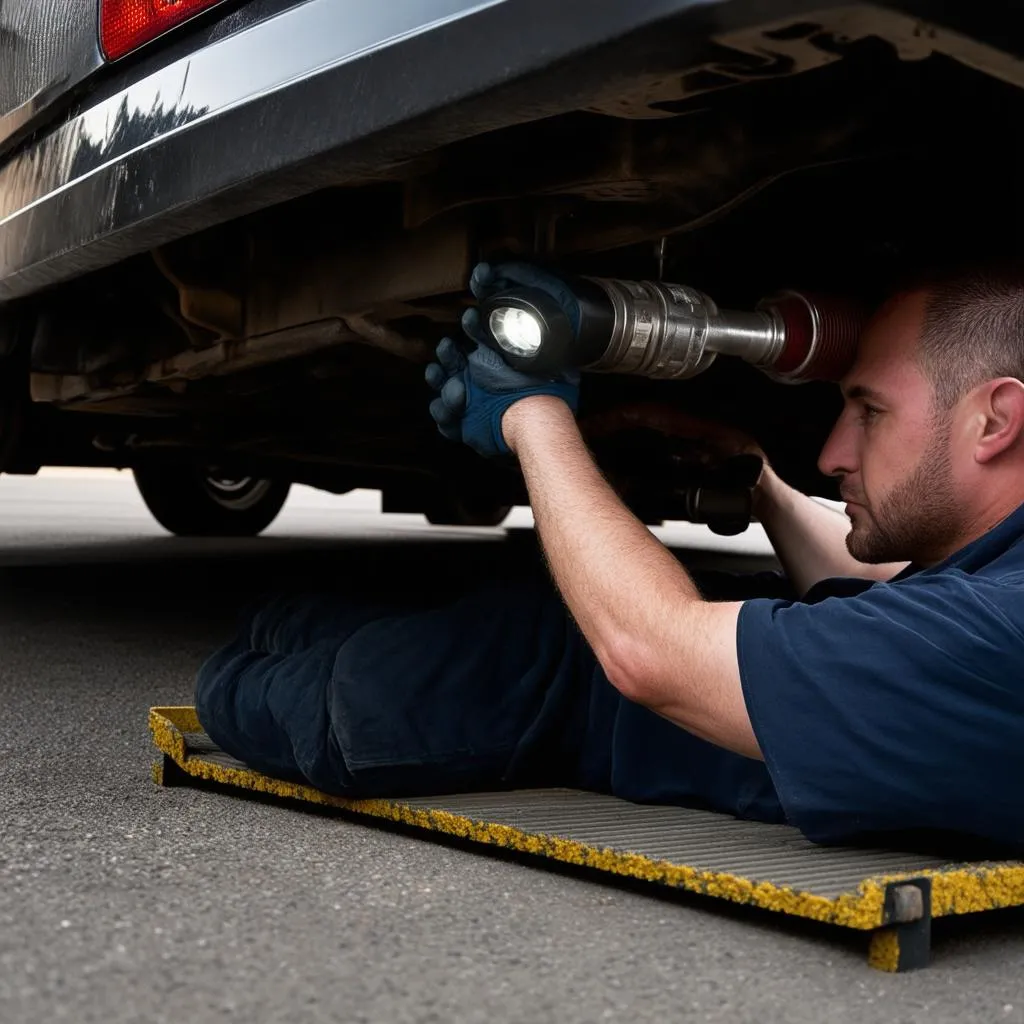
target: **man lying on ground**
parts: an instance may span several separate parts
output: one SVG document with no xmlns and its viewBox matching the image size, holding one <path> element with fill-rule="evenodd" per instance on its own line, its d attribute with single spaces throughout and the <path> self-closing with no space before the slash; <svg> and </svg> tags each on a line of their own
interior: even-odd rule
<svg viewBox="0 0 1024 1024">
<path fill-rule="evenodd" d="M 700 589 L 682 565 L 621 502 L 594 464 L 575 421 L 576 381 L 526 378 L 480 346 L 467 359 L 451 341 L 442 342 L 427 378 L 441 393 L 430 409 L 444 431 L 487 455 L 514 453 L 524 474 L 543 550 L 557 588 L 499 581 L 452 602 L 429 608 L 360 607 L 353 599 L 282 599 L 257 611 L 236 640 L 214 655 L 200 671 L 195 699 L 202 724 L 222 748 L 261 771 L 346 795 L 404 795 L 519 786 L 571 786 L 642 801 L 706 806 L 746 818 L 791 823 L 820 843 L 893 830 L 947 830 L 1001 842 L 1024 843 L 1024 450 L 1024 278 L 978 273 L 897 295 L 873 318 L 861 340 L 856 363 L 842 383 L 845 406 L 819 458 L 820 469 L 838 478 L 850 519 L 791 489 L 767 466 L 756 489 L 756 508 L 794 592 L 717 601 L 713 588 Z M 505 271 L 483 267 L 474 274 L 474 292 L 483 299 Z"/>
</svg>

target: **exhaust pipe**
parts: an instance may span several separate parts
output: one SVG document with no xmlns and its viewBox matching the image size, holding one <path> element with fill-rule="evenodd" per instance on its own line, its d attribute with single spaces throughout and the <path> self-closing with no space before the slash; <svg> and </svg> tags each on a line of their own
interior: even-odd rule
<svg viewBox="0 0 1024 1024">
<path fill-rule="evenodd" d="M 479 314 L 492 344 L 510 364 L 525 372 L 551 375 L 572 367 L 597 372 L 639 375 L 659 379 L 686 379 L 705 371 L 719 355 L 737 356 L 782 382 L 799 383 L 814 380 L 839 381 L 851 367 L 866 314 L 851 303 L 789 290 L 762 300 L 752 312 L 720 310 L 708 295 L 687 286 L 659 282 L 582 278 L 571 283 L 579 308 L 579 325 L 572 324 L 560 305 L 542 289 L 520 288 L 492 297 L 481 305 Z"/>
</svg>

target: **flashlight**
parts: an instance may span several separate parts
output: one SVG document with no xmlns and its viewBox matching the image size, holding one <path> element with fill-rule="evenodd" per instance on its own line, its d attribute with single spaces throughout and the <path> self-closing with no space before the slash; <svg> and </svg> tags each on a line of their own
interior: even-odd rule
<svg viewBox="0 0 1024 1024">
<path fill-rule="evenodd" d="M 589 279 L 576 279 L 571 283 L 577 310 L 575 326 L 561 305 L 544 289 L 523 287 L 511 289 L 482 303 L 480 309 L 481 320 L 487 326 L 486 337 L 511 365 L 526 372 L 554 375 L 566 369 L 590 365 L 599 360 L 607 347 L 608 339 L 615 331 L 614 312 L 598 283 Z"/>
<path fill-rule="evenodd" d="M 568 283 L 578 303 L 578 324 L 574 327 L 561 305 L 542 289 L 514 288 L 485 300 L 480 308 L 488 342 L 516 369 L 532 374 L 554 375 L 570 368 L 669 379 L 685 379 L 705 371 L 719 355 L 737 356 L 783 382 L 841 379 L 853 361 L 865 315 L 849 302 L 788 291 L 762 300 L 753 311 L 720 310 L 709 296 L 688 286 L 658 282 L 577 277 Z"/>
<path fill-rule="evenodd" d="M 554 374 L 585 357 L 577 341 L 576 331 L 562 306 L 542 289 L 519 288 L 481 306 L 481 318 L 494 345 L 509 363 L 518 368 L 528 367 L 535 372 L 544 372 L 548 366 Z"/>
</svg>

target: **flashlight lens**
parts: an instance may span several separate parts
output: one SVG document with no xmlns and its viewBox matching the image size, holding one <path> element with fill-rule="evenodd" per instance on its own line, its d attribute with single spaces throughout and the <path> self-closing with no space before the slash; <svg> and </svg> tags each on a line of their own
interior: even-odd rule
<svg viewBox="0 0 1024 1024">
<path fill-rule="evenodd" d="M 489 317 L 489 328 L 495 340 L 502 349 L 514 355 L 527 357 L 533 355 L 541 348 L 543 333 L 542 326 L 537 316 L 526 310 L 509 306 L 494 308 Z"/>
</svg>

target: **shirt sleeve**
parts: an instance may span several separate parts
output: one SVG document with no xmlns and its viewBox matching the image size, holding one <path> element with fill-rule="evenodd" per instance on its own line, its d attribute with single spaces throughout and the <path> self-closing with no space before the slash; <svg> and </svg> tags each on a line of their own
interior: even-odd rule
<svg viewBox="0 0 1024 1024">
<path fill-rule="evenodd" d="M 788 820 L 816 842 L 837 842 L 872 833 L 921 829 L 964 832 L 997 841 L 1024 842 L 1024 798 L 1018 792 L 1024 769 L 1024 703 L 1020 666 L 1024 663 L 1024 640 L 1020 625 L 1021 588 L 950 572 L 876 585 L 858 596 L 825 599 L 815 604 L 759 599 L 745 602 L 739 616 L 737 646 L 743 690 L 752 725 Z"/>
</svg>

